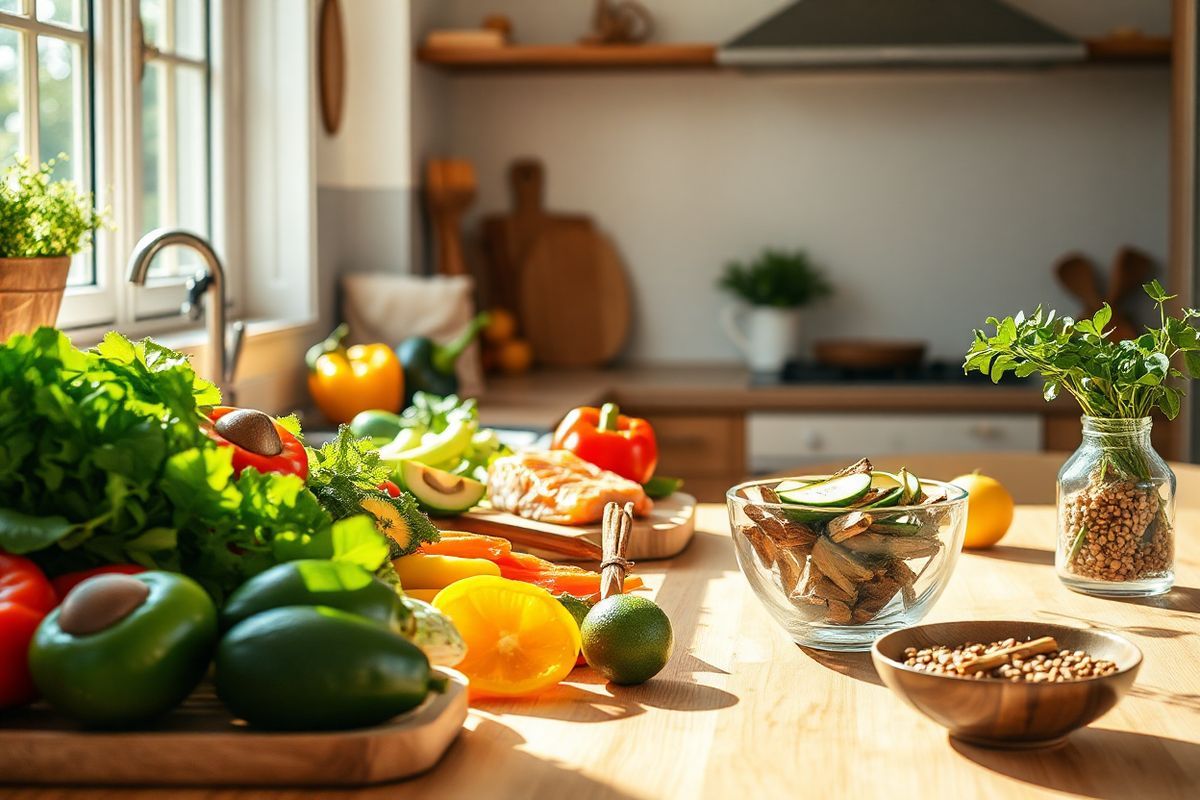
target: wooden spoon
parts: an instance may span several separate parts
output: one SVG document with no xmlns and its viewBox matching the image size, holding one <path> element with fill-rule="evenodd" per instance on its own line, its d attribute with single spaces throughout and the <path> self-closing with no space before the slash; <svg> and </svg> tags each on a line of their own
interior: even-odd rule
<svg viewBox="0 0 1200 800">
<path fill-rule="evenodd" d="M 463 214 L 475 197 L 477 182 L 473 167 L 469 161 L 458 159 L 431 159 L 426 166 L 426 196 L 437 242 L 438 264 L 437 273 L 444 275 L 460 275 L 467 274 L 460 233 Z"/>
</svg>

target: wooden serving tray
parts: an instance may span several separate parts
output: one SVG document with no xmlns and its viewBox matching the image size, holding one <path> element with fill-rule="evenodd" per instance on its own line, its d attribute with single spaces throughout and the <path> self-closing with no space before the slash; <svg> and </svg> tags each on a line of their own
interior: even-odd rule
<svg viewBox="0 0 1200 800">
<path fill-rule="evenodd" d="M 467 678 L 455 670 L 437 668 L 449 680 L 444 694 L 431 694 L 421 706 L 383 725 L 359 730 L 305 733 L 274 733 L 251 730 L 233 720 L 207 682 L 155 729 L 124 732 L 84 731 L 41 704 L 0 718 L 0 783 L 31 784 L 262 786 L 360 786 L 392 781 L 417 775 L 433 767 L 456 737 L 467 716 Z"/>
<path fill-rule="evenodd" d="M 602 535 L 600 523 L 581 526 L 569 526 L 536 521 L 486 507 L 479 507 L 463 515 L 434 521 L 444 530 L 458 530 L 507 538 L 524 551 L 555 561 L 600 560 Z M 655 501 L 652 512 L 644 519 L 635 519 L 626 557 L 634 561 L 672 558 L 683 550 L 694 536 L 696 499 L 688 494 L 677 492 L 669 497 Z"/>
</svg>

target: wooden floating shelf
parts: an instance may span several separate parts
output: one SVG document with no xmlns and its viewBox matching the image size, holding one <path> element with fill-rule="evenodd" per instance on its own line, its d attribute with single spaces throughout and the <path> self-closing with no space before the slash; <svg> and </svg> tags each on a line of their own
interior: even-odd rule
<svg viewBox="0 0 1200 800">
<path fill-rule="evenodd" d="M 717 45 L 701 43 L 677 43 L 673 44 L 611 45 L 556 44 L 510 45 L 499 47 L 466 47 L 420 46 L 417 51 L 417 61 L 450 70 L 476 71 L 498 70 L 565 70 L 719 68 L 716 58 Z M 1165 63 L 1171 60 L 1171 42 L 1169 38 L 1135 36 L 1084 40 L 1089 55 L 1084 64 L 1099 64 L 1141 62 Z"/>
<path fill-rule="evenodd" d="M 676 44 L 610 45 L 545 44 L 496 47 L 454 48 L 421 46 L 417 52 L 418 61 L 451 69 L 529 69 L 710 68 L 716 66 L 716 44 Z"/>
</svg>

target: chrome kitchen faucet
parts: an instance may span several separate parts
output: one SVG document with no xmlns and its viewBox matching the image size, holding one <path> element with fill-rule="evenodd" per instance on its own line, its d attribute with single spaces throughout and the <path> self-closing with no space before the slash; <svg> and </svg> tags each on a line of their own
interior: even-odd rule
<svg viewBox="0 0 1200 800">
<path fill-rule="evenodd" d="M 233 379 L 241 353 L 245 330 L 244 321 L 235 321 L 232 326 L 232 338 L 227 343 L 225 300 L 226 296 L 224 268 L 212 247 L 204 238 L 185 230 L 160 228 L 147 233 L 135 246 L 128 263 L 128 281 L 137 286 L 144 285 L 149 266 L 156 255 L 165 248 L 175 245 L 186 247 L 198 253 L 208 265 L 186 281 L 187 297 L 180 310 L 196 321 L 205 311 L 205 295 L 211 293 L 215 296 L 207 309 L 207 377 L 220 387 L 225 404 L 233 403 Z"/>
</svg>

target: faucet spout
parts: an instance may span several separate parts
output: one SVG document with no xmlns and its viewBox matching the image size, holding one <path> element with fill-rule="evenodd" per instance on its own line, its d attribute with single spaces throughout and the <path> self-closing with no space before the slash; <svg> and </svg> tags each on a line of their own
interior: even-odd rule
<svg viewBox="0 0 1200 800">
<path fill-rule="evenodd" d="M 218 385 L 227 401 L 231 403 L 233 370 L 236 366 L 236 354 L 228 354 L 226 343 L 226 314 L 225 305 L 226 293 L 225 272 L 219 259 L 209 242 L 194 233 L 181 229 L 160 228 L 147 233 L 136 245 L 129 259 L 127 270 L 129 283 L 139 286 L 144 285 L 151 262 L 160 251 L 172 246 L 181 246 L 197 252 L 205 263 L 207 283 L 205 294 L 211 296 L 206 309 L 207 315 L 206 323 L 208 343 L 206 354 L 206 377 Z"/>
</svg>

